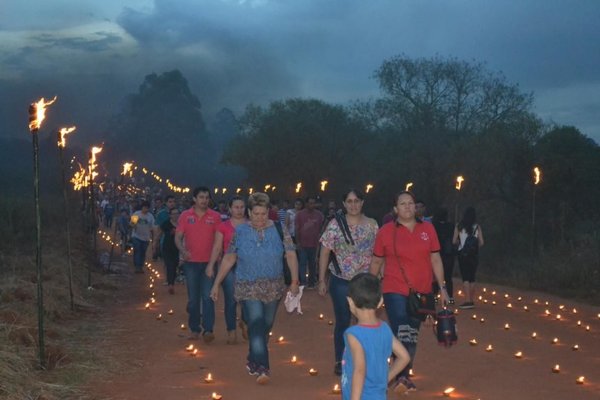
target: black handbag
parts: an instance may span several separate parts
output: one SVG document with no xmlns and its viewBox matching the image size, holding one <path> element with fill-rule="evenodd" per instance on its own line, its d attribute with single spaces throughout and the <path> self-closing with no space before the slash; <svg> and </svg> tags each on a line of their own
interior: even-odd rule
<svg viewBox="0 0 600 400">
<path fill-rule="evenodd" d="M 283 271 L 284 281 L 287 286 L 291 285 L 292 278 L 291 277 L 291 272 L 287 262 L 285 251 L 284 250 L 283 259 Z M 278 233 L 283 245 L 284 239 L 284 235 L 282 226 L 280 222 L 278 221 L 274 221 L 274 224 L 278 232 Z"/>
<path fill-rule="evenodd" d="M 394 254 L 398 262 L 399 267 L 406 282 L 409 287 L 409 294 L 407 298 L 406 307 L 408 315 L 421 321 L 425 321 L 428 316 L 435 316 L 436 312 L 435 301 L 435 296 L 433 292 L 427 293 L 421 293 L 413 289 L 412 285 L 409 280 L 400 261 L 400 259 L 397 254 L 396 243 L 397 232 L 394 232 L 394 237 L 393 244 Z"/>
</svg>

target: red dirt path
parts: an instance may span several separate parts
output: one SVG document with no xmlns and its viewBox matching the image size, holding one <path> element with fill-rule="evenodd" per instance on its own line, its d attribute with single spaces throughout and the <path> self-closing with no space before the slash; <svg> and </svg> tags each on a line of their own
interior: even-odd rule
<svg viewBox="0 0 600 400">
<path fill-rule="evenodd" d="M 208 400 L 213 392 L 221 393 L 223 400 L 302 399 L 335 399 L 341 397 L 330 392 L 337 379 L 332 370 L 333 360 L 332 327 L 327 322 L 333 318 L 330 298 L 321 298 L 315 291 L 306 291 L 302 303 L 304 315 L 288 314 L 280 305 L 269 350 L 273 377 L 268 385 L 259 387 L 244 369 L 247 343 L 239 337 L 239 345 L 226 345 L 222 301 L 217 304 L 216 340 L 208 345 L 187 340 L 187 332 L 179 327 L 187 322 L 185 286 L 176 284 L 176 295 L 169 295 L 160 278 L 155 282 L 156 304 L 146 311 L 144 305 L 151 296 L 148 273 L 131 277 L 130 284 L 122 289 L 127 297 L 113 308 L 114 333 L 106 332 L 106 342 L 99 345 L 98 352 L 106 346 L 117 349 L 123 370 L 117 372 L 108 380 L 94 383 L 86 391 L 98 399 L 152 400 L 157 399 Z M 431 326 L 422 326 L 419 347 L 415 363 L 415 382 L 420 390 L 404 395 L 389 395 L 388 399 L 428 399 L 445 398 L 441 392 L 449 386 L 457 388 L 450 398 L 493 400 L 519 399 L 572 400 L 600 399 L 600 309 L 562 300 L 552 296 L 489 285 L 480 285 L 488 290 L 483 294 L 488 303 L 479 302 L 474 310 L 460 312 L 458 316 L 459 343 L 448 350 L 435 342 Z M 184 350 L 192 342 L 200 349 L 198 357 L 192 357 Z M 211 384 L 203 383 L 209 371 L 216 381 Z M 574 381 L 581 375 L 585 376 L 585 384 L 579 385 Z M 560 374 L 550 372 L 555 363 L 560 365 Z M 318 376 L 309 376 L 308 368 L 317 368 Z M 516 359 L 513 354 L 518 351 L 523 351 L 523 359 Z M 297 365 L 289 362 L 293 354 L 298 357 Z M 484 351 L 488 343 L 493 345 L 493 352 Z M 478 343 L 474 347 L 468 342 L 475 337 Z M 554 336 L 559 339 L 558 344 L 550 344 Z M 551 310 L 551 316 L 543 316 L 546 309 Z M 571 350 L 574 344 L 579 344 L 579 351 Z M 533 331 L 537 332 L 537 340 L 530 337 Z M 505 322 L 510 324 L 510 330 L 504 329 Z M 281 344 L 276 341 L 281 336 L 285 337 Z M 524 311 L 523 305 L 528 305 L 529 312 Z M 559 312 L 562 317 L 560 321 L 555 318 Z M 155 319 L 160 312 L 163 320 Z M 559 311 L 561 303 L 567 307 Z M 533 303 L 537 297 L 541 304 Z"/>
</svg>

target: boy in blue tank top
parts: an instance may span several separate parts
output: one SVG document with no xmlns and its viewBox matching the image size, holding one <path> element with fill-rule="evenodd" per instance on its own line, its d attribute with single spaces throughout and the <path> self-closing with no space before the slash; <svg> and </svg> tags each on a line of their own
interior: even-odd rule
<svg viewBox="0 0 600 400">
<path fill-rule="evenodd" d="M 357 275 L 350 281 L 347 299 L 351 312 L 358 319 L 358 324 L 350 327 L 344 332 L 345 349 L 343 354 L 341 383 L 343 400 L 386 400 L 388 383 L 403 370 L 410 360 L 410 356 L 404 347 L 392 333 L 387 323 L 378 319 L 376 315 L 377 308 L 381 307 L 383 301 L 379 279 L 367 273 Z M 395 358 L 390 367 L 387 360 L 393 352 Z"/>
</svg>

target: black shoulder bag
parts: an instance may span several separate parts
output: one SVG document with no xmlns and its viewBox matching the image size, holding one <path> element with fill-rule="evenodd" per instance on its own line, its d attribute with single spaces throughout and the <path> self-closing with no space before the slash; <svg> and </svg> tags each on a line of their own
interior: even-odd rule
<svg viewBox="0 0 600 400">
<path fill-rule="evenodd" d="M 412 317 L 420 320 L 421 321 L 425 321 L 428 316 L 435 316 L 436 311 L 435 306 L 435 297 L 433 293 L 420 293 L 413 288 L 405 272 L 397 252 L 396 244 L 397 232 L 398 227 L 396 226 L 394 233 L 393 247 L 395 256 L 398 262 L 399 267 L 406 282 L 409 287 L 409 294 L 407 298 L 407 313 Z"/>
<path fill-rule="evenodd" d="M 284 236 L 283 229 L 281 223 L 278 221 L 274 221 L 274 224 L 278 232 L 280 238 L 284 247 L 283 262 L 283 272 L 285 284 L 289 286 L 290 285 L 292 280 L 291 277 L 291 272 L 287 263 L 286 255 L 285 251 Z"/>
</svg>

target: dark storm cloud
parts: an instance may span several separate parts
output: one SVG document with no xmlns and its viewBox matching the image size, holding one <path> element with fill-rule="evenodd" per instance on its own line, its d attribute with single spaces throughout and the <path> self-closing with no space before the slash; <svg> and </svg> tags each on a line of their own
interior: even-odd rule
<svg viewBox="0 0 600 400">
<path fill-rule="evenodd" d="M 122 42 L 122 38 L 118 35 L 112 33 L 102 32 L 95 32 L 94 35 L 99 38 L 79 37 L 59 37 L 49 34 L 40 34 L 31 38 L 34 42 L 40 43 L 40 48 L 46 50 L 54 48 L 60 48 L 74 50 L 93 52 L 97 52 L 109 50 L 114 45 Z"/>
<path fill-rule="evenodd" d="M 557 0 L 502 1 L 420 0 L 407 1 L 385 0 L 243 0 L 157 0 L 146 4 L 141 0 L 95 2 L 82 0 L 75 9 L 67 7 L 68 1 L 63 0 L 61 8 L 68 8 L 70 17 L 61 22 L 61 10 L 50 6 L 53 27 L 66 23 L 73 31 L 27 35 L 29 41 L 8 51 L 0 50 L 0 65 L 4 73 L 0 78 L 0 96 L 12 97 L 5 89 L 19 90 L 19 82 L 36 81 L 41 89 L 47 88 L 77 96 L 81 87 L 101 108 L 87 100 L 76 101 L 79 113 L 116 112 L 120 101 L 126 94 L 135 91 L 146 74 L 180 69 L 202 102 L 203 113 L 208 116 L 222 107 L 231 107 L 239 113 L 250 102 L 261 103 L 293 96 L 315 97 L 337 102 L 380 95 L 372 73 L 386 59 L 401 53 L 413 58 L 438 55 L 485 63 L 490 71 L 503 71 L 509 82 L 519 84 L 523 91 L 535 91 L 536 109 L 544 119 L 578 126 L 586 133 L 600 140 L 600 100 L 595 89 L 600 89 L 600 3 L 595 0 L 576 0 L 572 2 Z M 77 19 L 89 24 L 102 22 L 110 27 L 77 32 Z M 36 26 L 39 20 L 28 14 L 29 28 Z M 2 85 L 2 78 L 11 85 Z"/>
</svg>

